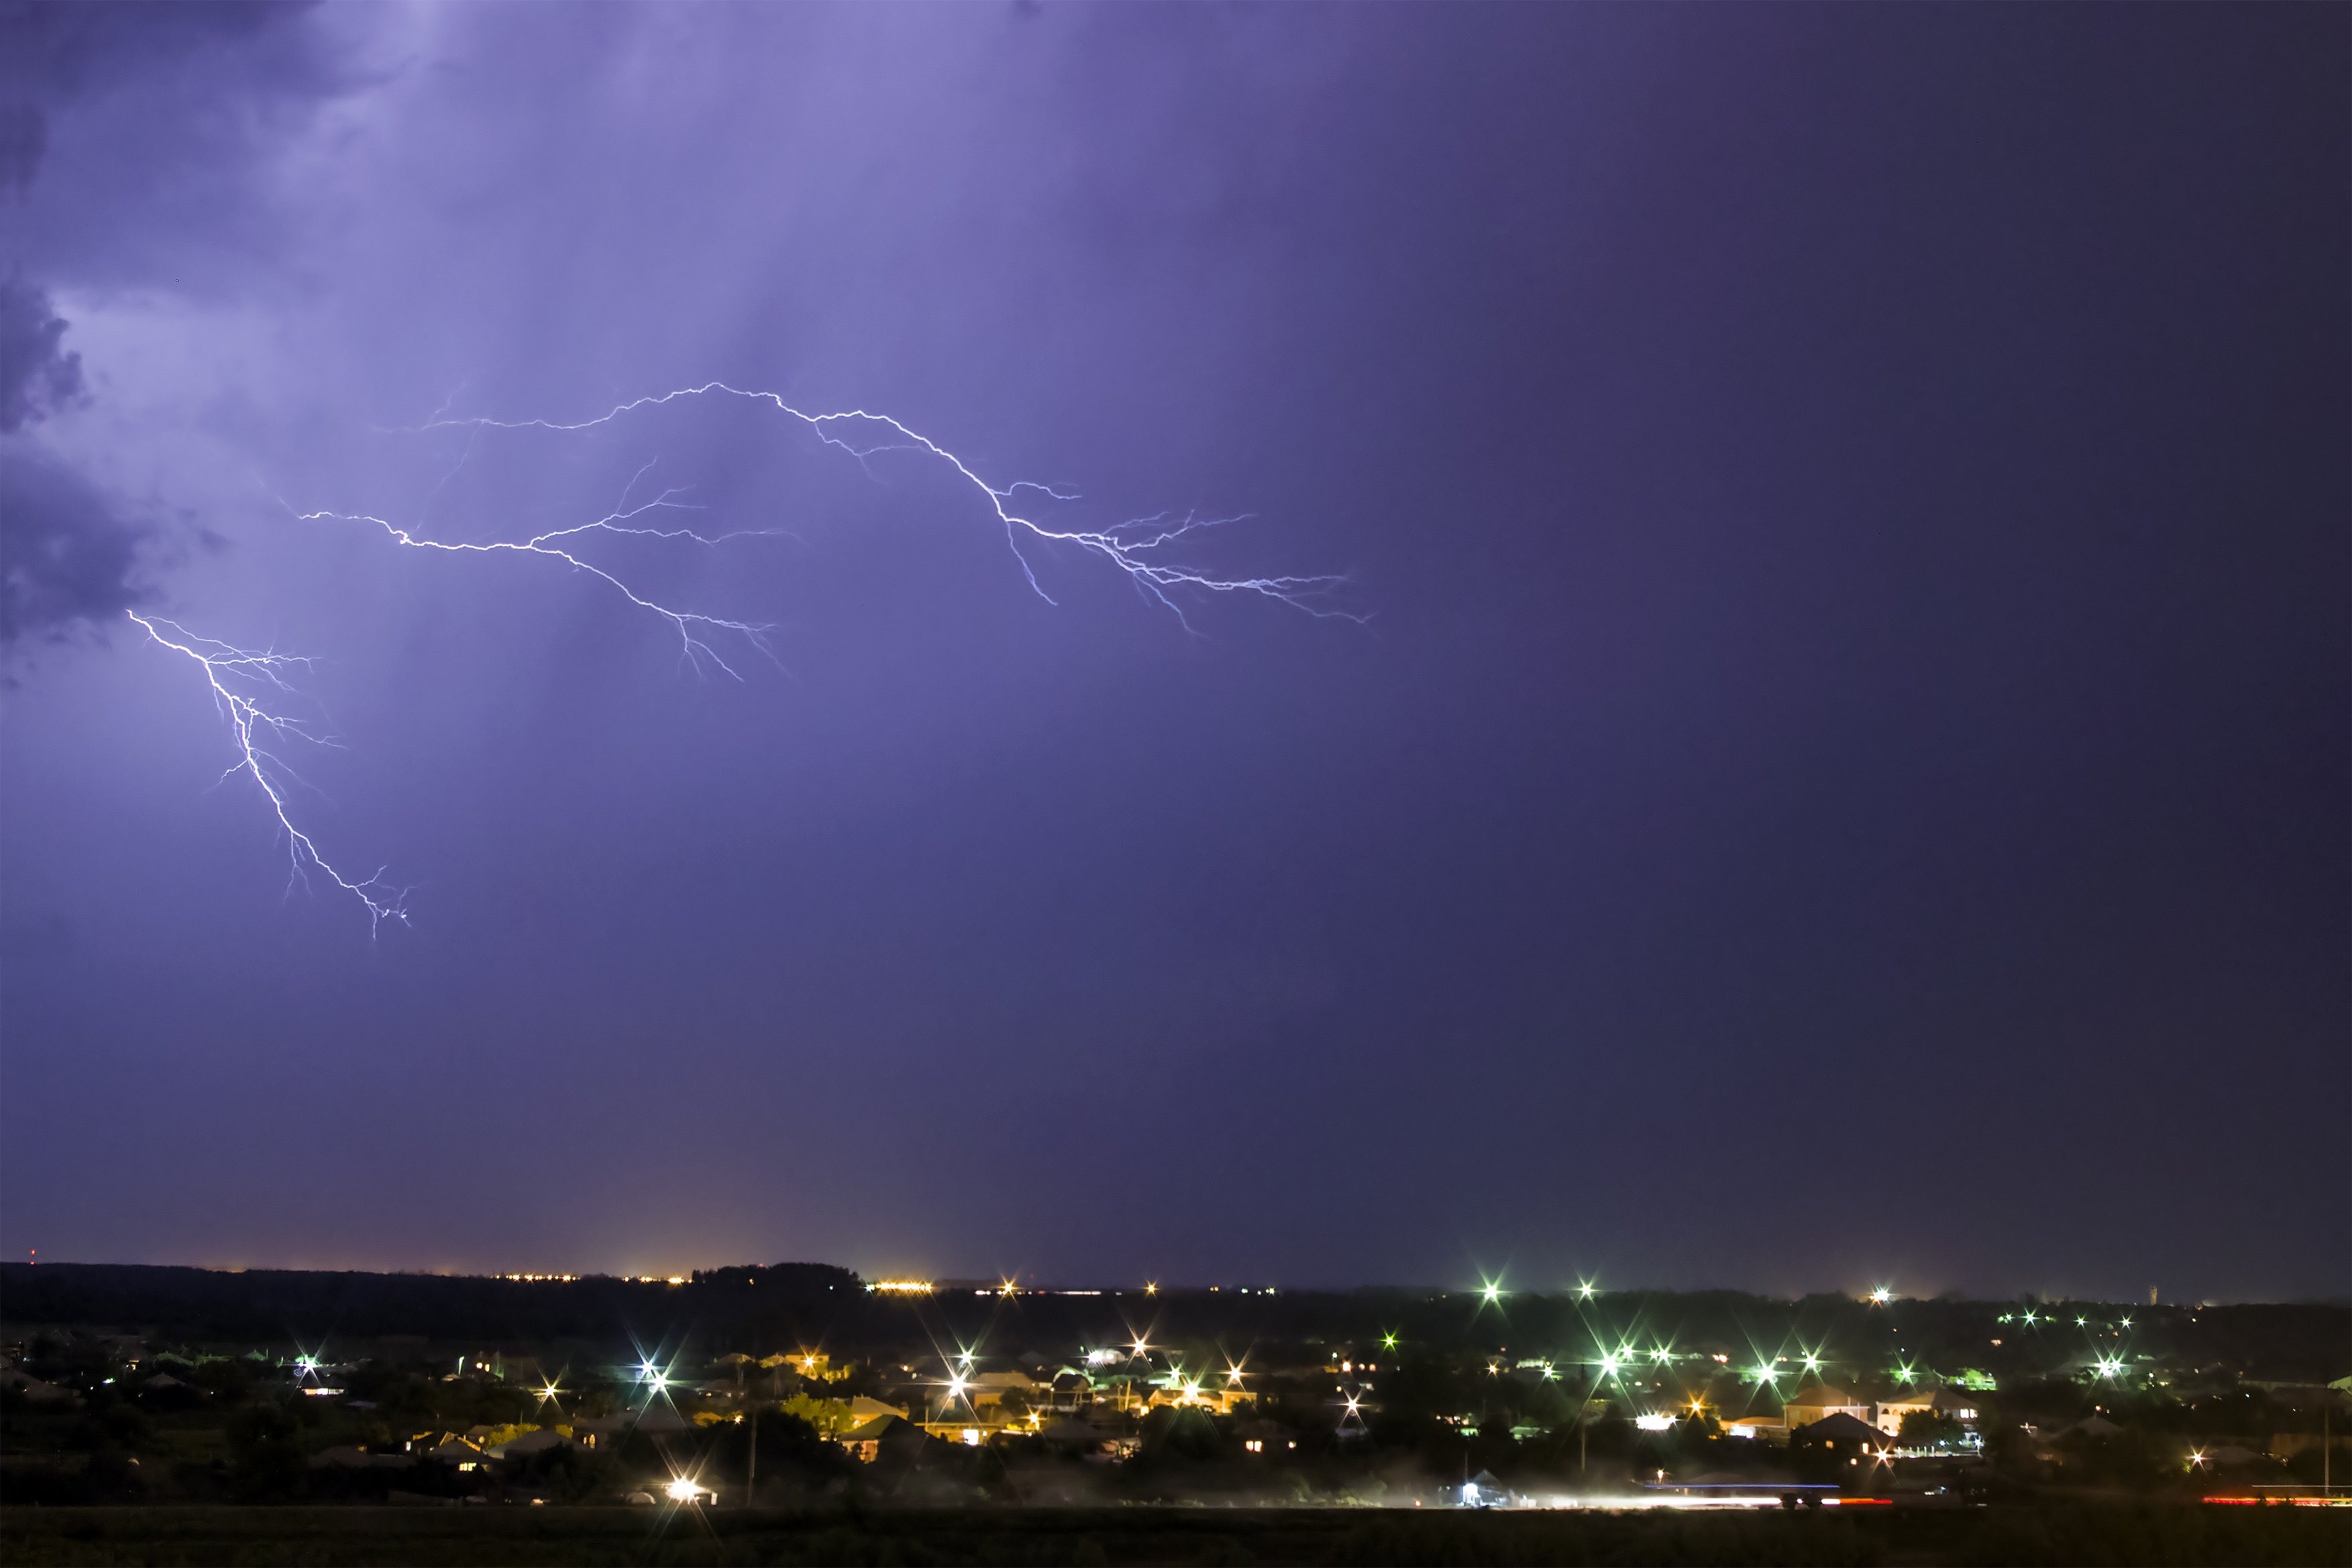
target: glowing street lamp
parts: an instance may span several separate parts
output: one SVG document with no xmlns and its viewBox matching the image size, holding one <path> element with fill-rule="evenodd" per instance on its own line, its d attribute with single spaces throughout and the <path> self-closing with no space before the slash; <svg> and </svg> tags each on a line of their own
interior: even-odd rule
<svg viewBox="0 0 2352 1568">
<path fill-rule="evenodd" d="M 1870 1301 L 1874 1305 L 1885 1306 L 1892 1301 L 1892 1290 L 1883 1285 L 1873 1290 L 1870 1293 Z"/>
</svg>

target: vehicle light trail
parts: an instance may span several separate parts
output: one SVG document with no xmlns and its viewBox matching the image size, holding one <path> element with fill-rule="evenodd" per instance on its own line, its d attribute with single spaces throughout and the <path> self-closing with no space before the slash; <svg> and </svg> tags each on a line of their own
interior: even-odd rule
<svg viewBox="0 0 2352 1568">
<path fill-rule="evenodd" d="M 302 656 L 244 649 L 190 632 L 174 622 L 126 610 L 126 615 L 161 646 L 184 655 L 203 671 L 217 706 L 228 719 L 240 756 L 223 775 L 223 779 L 243 772 L 253 779 L 268 803 L 289 850 L 289 884 L 307 884 L 313 869 L 357 899 L 368 912 L 372 936 L 387 918 L 406 924 L 405 892 L 384 883 L 382 868 L 368 879 L 354 881 L 321 856 L 314 841 L 294 823 L 287 803 L 287 783 L 300 783 L 299 777 L 268 747 L 271 739 L 295 739 L 329 747 L 335 743 L 312 732 L 304 723 L 264 706 L 269 693 L 292 694 L 285 672 L 311 662 Z"/>
</svg>

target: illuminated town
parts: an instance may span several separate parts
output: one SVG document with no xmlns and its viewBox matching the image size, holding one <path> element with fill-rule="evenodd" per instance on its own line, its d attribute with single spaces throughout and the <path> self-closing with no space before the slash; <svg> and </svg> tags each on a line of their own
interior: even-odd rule
<svg viewBox="0 0 2352 1568">
<path fill-rule="evenodd" d="M 126 1487 L 187 1500 L 471 1499 L 506 1503 L 782 1508 L 851 1497 L 905 1504 L 1143 1502 L 1537 1511 L 1961 1509 L 2022 1490 L 2126 1490 L 2196 1501 L 2340 1502 L 2351 1310 L 2287 1306 L 1912 1298 L 1891 1285 L 1798 1299 L 1624 1291 L 1589 1279 L 1549 1292 L 1488 1281 L 1466 1289 L 1325 1292 L 1258 1285 L 1055 1288 L 1015 1281 L 880 1280 L 800 1263 L 635 1278 L 516 1273 L 481 1280 L 6 1265 L 11 1313 L 58 1321 L 10 1333 L 8 1484 L 19 1498 Z M 316 1333 L 247 1340 L 190 1332 L 200 1318 L 222 1324 L 245 1299 L 320 1324 Z"/>
</svg>

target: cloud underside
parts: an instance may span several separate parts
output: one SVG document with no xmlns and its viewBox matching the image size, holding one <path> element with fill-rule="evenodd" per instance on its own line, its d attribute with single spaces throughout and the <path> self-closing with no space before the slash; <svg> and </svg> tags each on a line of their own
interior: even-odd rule
<svg viewBox="0 0 2352 1568">
<path fill-rule="evenodd" d="M 136 580 L 151 529 L 124 517 L 79 471 L 35 444 L 12 442 L 0 445 L 0 643 L 62 635 L 77 623 L 113 619 L 143 598 Z"/>
<path fill-rule="evenodd" d="M 0 643 L 63 633 L 75 623 L 116 616 L 142 597 L 133 583 L 149 528 L 125 517 L 84 475 L 37 441 L 27 428 L 83 399 L 79 357 L 62 348 L 67 323 L 56 315 L 45 292 L 20 278 L 0 278 Z"/>
</svg>

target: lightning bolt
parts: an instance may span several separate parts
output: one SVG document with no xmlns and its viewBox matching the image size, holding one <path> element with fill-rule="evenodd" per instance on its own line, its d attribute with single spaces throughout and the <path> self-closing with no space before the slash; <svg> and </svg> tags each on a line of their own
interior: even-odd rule
<svg viewBox="0 0 2352 1568">
<path fill-rule="evenodd" d="M 1161 513 L 1098 528 L 1060 528 L 1019 508 L 1024 492 L 1065 504 L 1081 497 L 1032 480 L 992 486 L 962 457 L 891 416 L 860 409 L 810 414 L 773 392 L 748 391 L 716 381 L 621 402 L 596 418 L 572 422 L 450 417 L 447 402 L 416 430 L 580 432 L 609 424 L 633 413 L 688 399 L 726 397 L 769 405 L 865 466 L 883 453 L 913 452 L 945 464 L 985 502 L 1034 591 L 1052 604 L 1023 546 L 1069 547 L 1107 562 L 1191 632 L 1183 601 L 1197 595 L 1251 595 L 1276 601 L 1315 616 L 1361 622 L 1367 618 L 1327 602 L 1346 579 L 1336 574 L 1225 576 L 1174 559 L 1170 549 L 1200 533 L 1246 518 Z M 318 745 L 334 744 L 268 705 L 272 693 L 291 694 L 286 673 L 310 663 L 304 657 L 248 650 L 194 635 L 173 622 L 125 612 L 157 644 L 182 654 L 200 667 L 238 743 L 239 760 L 223 774 L 248 774 L 268 800 L 289 846 L 290 885 L 320 872 L 369 911 L 372 936 L 387 918 L 406 924 L 405 892 L 384 883 L 382 872 L 356 882 L 328 862 L 289 812 L 287 786 L 302 781 L 267 744 L 290 738 Z M 516 539 L 468 542 L 440 539 L 370 514 L 323 509 L 292 513 L 298 519 L 373 526 L 401 547 L 458 555 L 519 554 L 545 558 L 596 578 L 634 606 L 666 622 L 678 638 L 680 658 L 698 674 L 712 667 L 740 681 L 742 677 L 713 644 L 714 636 L 730 633 L 772 659 L 767 625 L 684 610 L 647 597 L 613 570 L 577 553 L 583 540 L 605 535 L 711 546 L 779 530 L 703 531 L 668 524 L 667 514 L 693 510 L 672 487 L 633 506 L 630 497 L 653 465 L 650 461 L 634 474 L 612 509 L 594 519 Z"/>
<path fill-rule="evenodd" d="M 777 530 L 739 530 L 708 536 L 689 528 L 637 526 L 637 519 L 656 512 L 694 509 L 677 501 L 677 489 L 666 490 L 651 500 L 631 507 L 627 497 L 653 463 L 639 467 L 613 510 L 592 521 L 543 532 L 520 541 L 451 542 L 425 538 L 383 518 L 368 515 L 321 510 L 295 514 L 298 520 L 372 524 L 404 547 L 460 554 L 517 553 L 547 557 L 602 580 L 633 604 L 668 622 L 680 639 L 680 657 L 699 673 L 705 662 L 740 681 L 742 677 L 704 638 L 710 632 L 736 632 L 764 655 L 772 653 L 764 635 L 771 627 L 673 609 L 640 595 L 615 574 L 572 553 L 562 542 L 598 533 L 717 545 L 735 538 L 770 536 Z"/>
<path fill-rule="evenodd" d="M 632 413 L 692 398 L 728 397 L 768 404 L 861 463 L 890 451 L 916 452 L 943 462 L 986 503 L 1034 591 L 1051 604 L 1022 545 L 1071 546 L 1113 565 L 1144 595 L 1173 613 L 1188 632 L 1192 630 L 1179 595 L 1241 594 L 1273 599 L 1317 616 L 1361 622 L 1366 618 L 1325 602 L 1345 579 L 1335 574 L 1226 577 L 1172 559 L 1168 549 L 1196 534 L 1246 518 L 1161 513 L 1096 528 L 1059 528 L 1015 508 L 1022 492 L 1034 492 L 1057 503 L 1078 500 L 1076 495 L 1027 480 L 996 486 L 982 477 L 965 459 L 893 417 L 859 409 L 813 414 L 787 403 L 781 395 L 713 382 L 625 402 L 593 418 L 571 423 L 436 415 L 417 428 L 576 433 L 609 424 Z M 611 570 L 591 563 L 566 547 L 584 536 L 606 532 L 715 544 L 741 534 L 706 536 L 688 530 L 631 526 L 644 514 L 677 507 L 675 489 L 632 509 L 625 491 L 619 506 L 601 518 L 515 541 L 455 543 L 428 538 L 373 516 L 321 510 L 296 515 L 302 519 L 373 524 L 402 546 L 456 553 L 520 553 L 547 557 L 601 578 L 637 607 L 667 620 L 680 637 L 682 657 L 699 670 L 704 663 L 740 678 L 705 638 L 713 632 L 732 632 L 767 654 L 766 626 L 694 613 L 646 599 Z"/>
<path fill-rule="evenodd" d="M 312 839 L 294 823 L 287 802 L 288 787 L 302 781 L 269 747 L 270 742 L 291 739 L 331 747 L 335 742 L 312 732 L 309 726 L 268 706 L 271 694 L 292 695 L 288 672 L 310 665 L 308 657 L 245 649 L 192 633 L 173 621 L 124 612 L 159 646 L 184 655 L 203 671 L 217 706 L 229 722 L 240 756 L 221 776 L 249 775 L 267 800 L 287 843 L 289 856 L 289 887 L 307 884 L 314 870 L 356 898 L 368 912 L 373 936 L 387 918 L 406 924 L 405 890 L 392 888 L 383 881 L 383 870 L 362 881 L 352 881 L 323 858 Z"/>
</svg>

